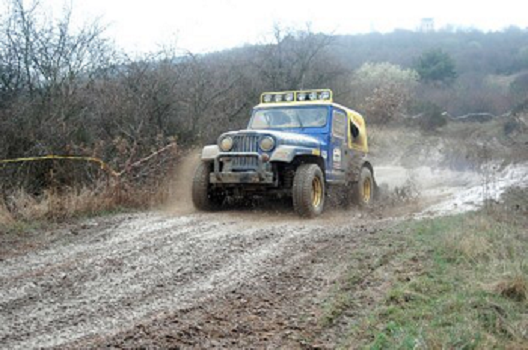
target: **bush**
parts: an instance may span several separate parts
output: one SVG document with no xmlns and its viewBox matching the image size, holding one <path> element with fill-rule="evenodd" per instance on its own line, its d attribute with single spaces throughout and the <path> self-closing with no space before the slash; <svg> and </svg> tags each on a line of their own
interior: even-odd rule
<svg viewBox="0 0 528 350">
<path fill-rule="evenodd" d="M 408 104 L 413 97 L 418 80 L 418 74 L 412 70 L 388 63 L 365 63 L 355 72 L 352 84 L 353 91 L 357 105 L 365 112 L 371 123 L 385 123 L 395 118 L 398 113 L 403 113 L 406 109 Z"/>
<path fill-rule="evenodd" d="M 434 49 L 425 52 L 420 56 L 415 64 L 415 68 L 419 75 L 421 80 L 425 82 L 432 83 L 451 85 L 457 77 L 457 73 L 455 67 L 455 63 L 449 54 L 440 49 Z"/>
</svg>

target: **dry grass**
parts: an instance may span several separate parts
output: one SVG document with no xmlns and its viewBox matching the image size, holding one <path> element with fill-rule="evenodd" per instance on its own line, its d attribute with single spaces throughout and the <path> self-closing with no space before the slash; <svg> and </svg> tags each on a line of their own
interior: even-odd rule
<svg viewBox="0 0 528 350">
<path fill-rule="evenodd" d="M 0 203 L 0 226 L 3 225 L 9 225 L 13 223 L 14 221 L 13 217 L 12 216 L 3 203 Z"/>
<path fill-rule="evenodd" d="M 446 253 L 454 260 L 463 258 L 472 261 L 485 260 L 490 258 L 493 254 L 493 246 L 486 232 L 491 228 L 488 222 L 480 217 L 473 218 L 469 218 L 464 222 L 464 226 L 459 229 L 448 232 L 443 239 L 443 243 Z"/>
<path fill-rule="evenodd" d="M 31 195 L 22 190 L 18 190 L 9 195 L 5 205 L 0 205 L 0 224 L 6 226 L 19 222 L 46 221 L 62 221 L 77 217 L 97 215 L 127 209 L 145 209 L 154 207 L 166 202 L 170 193 L 171 180 L 140 186 L 133 186 L 126 183 L 117 183 L 111 184 L 101 183 L 93 187 L 70 188 L 59 190 L 46 190 L 39 196 Z"/>
<path fill-rule="evenodd" d="M 472 233 L 465 235 L 459 232 L 457 233 L 452 233 L 447 236 L 444 243 L 447 249 L 451 251 L 454 257 L 463 257 L 475 261 L 479 259 L 484 258 L 489 254 L 492 247 L 488 239 Z"/>
<path fill-rule="evenodd" d="M 78 217 L 97 215 L 125 210 L 158 208 L 173 200 L 177 195 L 174 178 L 179 176 L 181 172 L 174 171 L 176 167 L 181 170 L 179 159 L 180 154 L 174 154 L 172 158 L 162 165 L 145 163 L 144 166 L 131 168 L 131 170 L 117 177 L 102 178 L 89 186 L 81 185 L 71 187 L 59 186 L 45 190 L 37 195 L 31 194 L 22 189 L 2 189 L 5 203 L 0 202 L 0 224 L 5 229 L 23 223 L 43 222 L 48 221 L 58 222 Z"/>
<path fill-rule="evenodd" d="M 522 275 L 518 275 L 513 277 L 506 279 L 498 283 L 495 287 L 495 291 L 502 296 L 513 300 L 522 302 L 528 300 L 528 278 Z"/>
<path fill-rule="evenodd" d="M 81 215 L 88 215 L 109 210 L 117 204 L 115 193 L 111 190 L 98 188 L 92 189 L 85 187 L 79 189 L 70 189 L 59 192 L 52 190 L 46 190 L 41 196 L 33 196 L 22 190 L 19 190 L 9 196 L 8 201 L 9 212 L 12 218 L 22 221 L 45 220 L 63 220 Z"/>
</svg>

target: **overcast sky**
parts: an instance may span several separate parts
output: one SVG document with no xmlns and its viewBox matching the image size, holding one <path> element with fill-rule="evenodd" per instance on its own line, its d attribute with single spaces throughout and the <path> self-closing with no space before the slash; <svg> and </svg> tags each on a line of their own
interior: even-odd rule
<svg viewBox="0 0 528 350">
<path fill-rule="evenodd" d="M 373 31 L 388 32 L 396 28 L 416 29 L 422 18 L 434 18 L 436 28 L 451 24 L 464 27 L 474 27 L 484 30 L 500 30 L 510 25 L 515 25 L 524 28 L 528 28 L 528 17 L 522 1 L 504 0 L 500 1 L 450 0 L 426 1 L 405 0 L 393 1 L 367 0 L 363 1 L 339 0 L 206 0 L 72 0 L 77 21 L 91 18 L 100 17 L 103 23 L 109 24 L 107 35 L 114 39 L 119 46 L 131 52 L 142 52 L 154 50 L 161 44 L 171 43 L 193 52 L 205 52 L 265 41 L 269 36 L 275 23 L 288 27 L 303 27 L 309 22 L 313 31 L 343 34 L 362 33 Z M 51 5 L 57 14 L 65 0 L 41 0 L 42 5 Z"/>
</svg>

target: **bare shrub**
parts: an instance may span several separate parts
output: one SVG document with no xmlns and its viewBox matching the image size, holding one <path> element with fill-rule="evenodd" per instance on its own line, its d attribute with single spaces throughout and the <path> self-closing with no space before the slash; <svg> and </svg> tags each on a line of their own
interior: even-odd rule
<svg viewBox="0 0 528 350">
<path fill-rule="evenodd" d="M 392 120 L 400 113 L 404 112 L 413 96 L 418 80 L 418 74 L 414 71 L 410 69 L 405 69 L 399 66 L 388 63 L 364 63 L 354 74 L 352 85 L 352 90 L 357 104 L 367 115 L 369 122 L 374 123 L 386 123 Z"/>
<path fill-rule="evenodd" d="M 498 79 L 475 74 L 466 73 L 461 75 L 458 79 L 457 83 L 450 88 L 440 86 L 425 84 L 421 84 L 416 95 L 417 100 L 424 101 L 441 106 L 443 110 L 456 117 L 457 116 L 473 113 L 489 113 L 495 115 L 502 115 L 512 108 L 512 99 L 509 92 L 499 83 L 494 82 Z"/>
<path fill-rule="evenodd" d="M 406 119 L 406 124 L 410 127 L 417 126 L 423 131 L 427 133 L 437 131 L 437 129 L 447 124 L 447 118 L 442 108 L 434 103 L 421 101 L 413 107 L 413 111 L 414 117 Z"/>
<path fill-rule="evenodd" d="M 6 201 L 5 210 L 12 219 L 25 221 L 46 219 L 57 221 L 65 220 L 81 215 L 92 215 L 122 207 L 131 208 L 149 208 L 166 202 L 169 196 L 171 180 L 170 175 L 178 159 L 178 149 L 175 144 L 171 144 L 133 163 L 128 162 L 124 170 L 96 178 L 93 182 L 87 185 L 82 182 L 65 185 L 54 178 L 50 187 L 44 189 L 38 193 L 29 193 L 23 188 L 3 190 Z"/>
<path fill-rule="evenodd" d="M 265 88 L 273 91 L 290 90 L 328 86 L 336 76 L 343 73 L 343 68 L 338 65 L 334 58 L 328 55 L 328 50 L 334 39 L 328 35 L 313 32 L 309 26 L 304 30 L 295 30 L 284 28 L 276 24 L 273 29 L 273 41 L 264 44 L 257 48 L 256 54 L 251 63 L 251 68 L 258 74 L 258 79 L 262 81 Z"/>
</svg>

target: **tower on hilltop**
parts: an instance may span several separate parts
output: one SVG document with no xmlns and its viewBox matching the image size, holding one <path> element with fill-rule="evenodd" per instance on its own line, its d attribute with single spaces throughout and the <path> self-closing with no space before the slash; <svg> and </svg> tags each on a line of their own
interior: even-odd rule
<svg viewBox="0 0 528 350">
<path fill-rule="evenodd" d="M 419 30 L 424 33 L 431 32 L 435 31 L 434 30 L 434 19 L 432 18 L 423 18 L 421 21 Z"/>
</svg>

